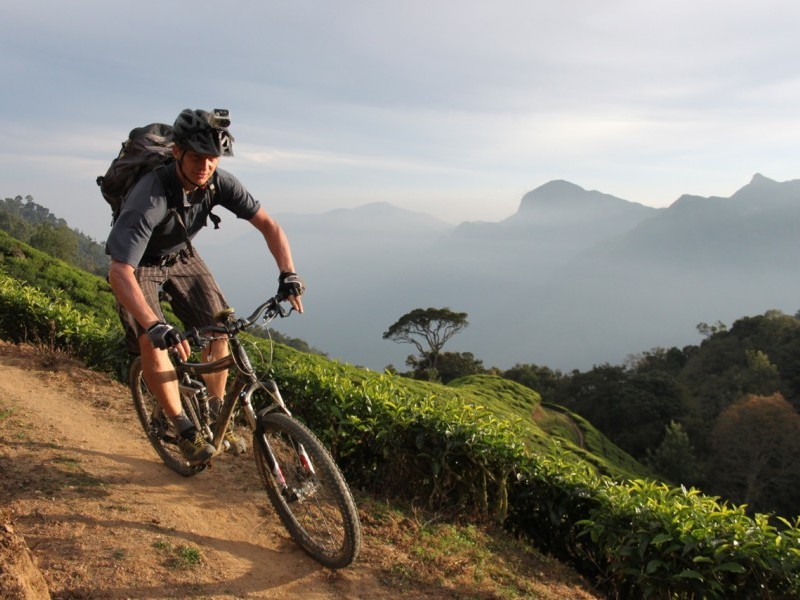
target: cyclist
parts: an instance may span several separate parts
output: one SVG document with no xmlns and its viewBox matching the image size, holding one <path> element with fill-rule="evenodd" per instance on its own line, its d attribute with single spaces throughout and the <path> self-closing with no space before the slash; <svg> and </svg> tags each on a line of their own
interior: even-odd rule
<svg viewBox="0 0 800 600">
<path fill-rule="evenodd" d="M 189 357 L 189 345 L 178 330 L 166 322 L 159 301 L 162 292 L 186 328 L 215 324 L 214 317 L 229 306 L 206 265 L 191 244 L 191 240 L 210 218 L 216 223 L 219 219 L 210 212 L 212 204 L 221 206 L 249 222 L 261 232 L 279 270 L 279 292 L 286 294 L 294 309 L 302 313 L 301 296 L 306 286 L 295 272 L 290 246 L 284 231 L 233 175 L 217 167 L 220 156 L 233 156 L 227 111 L 208 111 L 185 109 L 179 115 L 172 126 L 173 160 L 160 173 L 148 172 L 131 189 L 108 237 L 106 251 L 111 257 L 109 282 L 115 295 L 129 350 L 141 354 L 143 377 L 178 433 L 181 452 L 190 464 L 197 464 L 211 457 L 215 451 L 182 410 L 175 370 L 168 356 L 168 350 L 175 351 L 183 360 Z M 227 375 L 225 371 L 206 376 L 207 389 L 212 396 L 223 398 Z M 228 354 L 227 342 L 221 339 L 211 343 L 203 352 L 203 360 L 217 359 Z M 169 199 L 171 191 L 183 198 L 183 207 L 170 211 Z"/>
</svg>

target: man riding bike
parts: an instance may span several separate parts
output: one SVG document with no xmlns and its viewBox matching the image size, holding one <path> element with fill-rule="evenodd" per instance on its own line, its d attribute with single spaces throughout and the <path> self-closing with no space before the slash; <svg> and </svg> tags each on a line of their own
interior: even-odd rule
<svg viewBox="0 0 800 600">
<path fill-rule="evenodd" d="M 161 292 L 165 293 L 175 314 L 187 329 L 215 324 L 215 317 L 229 306 L 208 268 L 191 244 L 191 239 L 206 225 L 212 206 L 219 205 L 248 221 L 261 232 L 279 270 L 279 292 L 286 294 L 294 309 L 303 312 L 301 297 L 305 287 L 301 278 L 296 275 L 288 239 L 281 228 L 232 174 L 217 168 L 220 156 L 232 156 L 233 138 L 228 130 L 227 111 L 207 111 L 186 109 L 179 114 L 172 128 L 173 160 L 158 173 L 154 171 L 143 175 L 130 191 L 108 237 L 106 251 L 111 257 L 109 282 L 115 295 L 129 350 L 141 355 L 143 378 L 178 432 L 181 452 L 190 464 L 197 464 L 211 457 L 215 451 L 182 410 L 176 373 L 167 351 L 174 350 L 184 361 L 190 355 L 189 345 L 178 330 L 167 323 L 159 303 Z M 223 398 L 227 371 L 205 377 L 210 395 Z M 227 342 L 219 339 L 203 350 L 203 360 L 217 359 L 228 354 Z M 180 194 L 182 207 L 170 209 L 170 193 Z"/>
</svg>

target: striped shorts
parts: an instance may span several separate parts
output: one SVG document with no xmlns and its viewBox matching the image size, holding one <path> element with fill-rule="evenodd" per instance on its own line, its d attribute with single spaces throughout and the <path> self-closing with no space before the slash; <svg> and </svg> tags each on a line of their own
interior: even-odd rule
<svg viewBox="0 0 800 600">
<path fill-rule="evenodd" d="M 165 320 L 160 301 L 166 301 L 186 329 L 216 324 L 215 316 L 228 307 L 228 303 L 205 263 L 195 251 L 192 255 L 182 251 L 173 264 L 152 266 L 139 266 L 134 273 L 148 303 L 161 321 Z M 139 353 L 138 337 L 147 332 L 132 316 L 127 310 L 118 303 L 118 310 L 125 333 L 128 350 L 134 353 Z"/>
</svg>

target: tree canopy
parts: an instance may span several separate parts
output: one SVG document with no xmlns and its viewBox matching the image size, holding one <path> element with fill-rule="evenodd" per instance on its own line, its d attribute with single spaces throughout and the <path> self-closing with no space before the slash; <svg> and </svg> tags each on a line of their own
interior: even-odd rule
<svg viewBox="0 0 800 600">
<path fill-rule="evenodd" d="M 800 474 L 800 465 L 797 460 L 800 449 L 800 416 L 779 392 L 768 396 L 749 395 L 731 405 L 721 414 L 714 427 L 711 438 L 713 447 L 715 468 L 711 474 L 715 492 L 720 493 L 738 503 L 744 503 L 759 511 L 776 509 L 787 515 L 796 509 L 800 494 L 796 483 Z"/>
<path fill-rule="evenodd" d="M 446 342 L 461 330 L 468 326 L 467 313 L 463 312 L 455 312 L 448 308 L 439 308 L 415 309 L 403 315 L 383 333 L 383 339 L 388 339 L 400 343 L 410 343 L 416 347 L 420 357 L 411 361 L 418 367 L 423 361 L 427 364 L 434 379 L 439 355 Z"/>
</svg>

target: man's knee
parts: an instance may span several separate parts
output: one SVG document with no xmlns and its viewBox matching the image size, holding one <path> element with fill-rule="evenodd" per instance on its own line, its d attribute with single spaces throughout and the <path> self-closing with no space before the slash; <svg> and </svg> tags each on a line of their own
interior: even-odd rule
<svg viewBox="0 0 800 600">
<path fill-rule="evenodd" d="M 138 343 L 143 369 L 148 369 L 154 371 L 162 371 L 166 370 L 173 371 L 174 367 L 170 358 L 167 350 L 155 348 L 150 341 L 146 333 L 138 338 Z"/>
<path fill-rule="evenodd" d="M 214 338 L 202 352 L 203 360 L 212 360 L 226 356 L 229 354 L 227 338 Z"/>
</svg>

